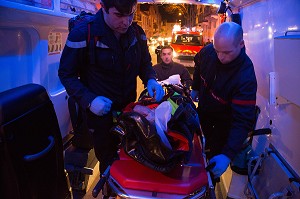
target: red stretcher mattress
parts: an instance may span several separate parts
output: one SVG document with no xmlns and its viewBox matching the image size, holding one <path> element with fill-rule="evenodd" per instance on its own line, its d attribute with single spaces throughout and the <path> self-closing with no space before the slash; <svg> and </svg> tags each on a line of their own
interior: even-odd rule
<svg viewBox="0 0 300 199">
<path fill-rule="evenodd" d="M 205 168 L 201 145 L 196 135 L 193 141 L 194 146 L 191 158 L 188 164 L 183 165 L 179 165 L 173 169 L 170 173 L 166 174 L 158 172 L 139 163 L 126 154 L 122 149 L 120 155 L 120 160 L 116 160 L 112 165 L 110 169 L 110 175 L 121 187 L 129 189 L 157 192 L 176 194 L 186 195 L 192 193 L 197 190 L 204 186 L 208 186 L 208 182 L 207 173 Z"/>
</svg>

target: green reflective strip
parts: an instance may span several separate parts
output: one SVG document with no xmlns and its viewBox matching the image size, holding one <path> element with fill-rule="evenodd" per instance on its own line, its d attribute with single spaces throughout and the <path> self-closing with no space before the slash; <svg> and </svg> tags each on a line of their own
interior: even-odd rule
<svg viewBox="0 0 300 199">
<path fill-rule="evenodd" d="M 179 106 L 171 99 L 169 97 L 167 100 L 169 101 L 172 107 L 172 111 L 171 113 L 173 116 L 175 112 Z"/>
</svg>

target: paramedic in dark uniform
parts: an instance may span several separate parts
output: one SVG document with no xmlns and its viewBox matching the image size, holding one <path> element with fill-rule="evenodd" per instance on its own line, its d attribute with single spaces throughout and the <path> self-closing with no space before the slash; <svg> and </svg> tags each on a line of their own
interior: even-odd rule
<svg viewBox="0 0 300 199">
<path fill-rule="evenodd" d="M 91 38 L 97 38 L 95 42 L 94 58 L 87 55 L 87 51 L 92 52 L 91 48 L 87 46 L 88 30 L 86 23 L 80 24 L 69 33 L 61 58 L 58 73 L 61 81 L 69 95 L 75 98 L 78 103 L 86 112 L 88 126 L 93 135 L 95 153 L 97 158 L 100 162 L 100 173 L 101 175 L 117 156 L 117 147 L 118 141 L 110 131 L 113 124 L 113 112 L 122 110 L 127 104 L 136 100 L 137 76 L 139 76 L 148 89 L 149 93 L 156 101 L 160 101 L 164 95 L 164 91 L 160 84 L 157 83 L 155 71 L 153 69 L 150 54 L 147 45 L 146 35 L 141 27 L 132 23 L 137 6 L 137 0 L 101 0 L 101 7 L 91 24 Z M 80 81 L 77 75 L 80 74 Z"/>
<path fill-rule="evenodd" d="M 211 170 L 215 178 L 219 177 L 225 172 L 231 161 L 241 149 L 243 143 L 246 139 L 248 134 L 253 128 L 255 124 L 255 112 L 257 85 L 256 77 L 253 64 L 245 51 L 243 36 L 243 31 L 240 25 L 233 22 L 225 22 L 218 27 L 214 35 L 214 42 L 204 47 L 194 58 L 196 68 L 194 74 L 191 95 L 194 100 L 199 100 L 197 108 L 202 129 L 206 139 L 206 147 L 209 164 L 215 163 L 216 164 Z"/>
<path fill-rule="evenodd" d="M 155 51 L 157 58 L 157 64 L 162 62 L 161 55 L 160 57 L 161 53 L 161 50 L 163 46 L 162 43 L 162 41 L 159 41 L 159 45 L 156 47 Z"/>
<path fill-rule="evenodd" d="M 180 76 L 181 82 L 182 85 L 188 88 L 190 88 L 192 81 L 191 76 L 188 70 L 183 65 L 173 61 L 173 48 L 170 46 L 163 46 L 161 50 L 161 52 L 160 56 L 162 60 L 162 62 L 153 66 L 153 67 L 156 72 L 157 76 L 157 80 L 160 81 L 168 79 L 170 76 L 178 74 Z"/>
</svg>

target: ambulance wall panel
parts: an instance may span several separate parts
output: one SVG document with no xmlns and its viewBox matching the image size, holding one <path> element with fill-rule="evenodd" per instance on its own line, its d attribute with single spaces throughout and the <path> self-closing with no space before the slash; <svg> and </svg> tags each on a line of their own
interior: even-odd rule
<svg viewBox="0 0 300 199">
<path fill-rule="evenodd" d="M 274 51 L 274 38 L 284 35 L 286 31 L 300 28 L 300 4 L 299 0 L 288 0 L 284 1 L 278 0 L 265 0 L 263 1 L 257 1 L 254 3 L 240 8 L 240 12 L 242 17 L 242 23 L 247 53 L 253 61 L 258 82 L 258 86 L 257 103 L 262 110 L 257 126 L 257 128 L 270 127 L 272 130 L 272 135 L 267 137 L 262 136 L 255 140 L 254 145 L 259 152 L 271 143 L 277 149 L 280 154 L 294 170 L 299 176 L 300 172 L 300 147 L 299 143 L 300 131 L 300 106 L 294 103 L 280 103 L 278 98 L 275 103 L 270 103 L 270 86 L 274 86 L 270 80 L 270 73 L 276 73 Z M 299 92 L 299 88 L 296 90 L 299 85 L 289 85 L 281 89 L 287 89 L 291 92 Z M 277 90 L 279 84 L 274 83 Z M 296 49 L 289 48 L 288 51 L 292 51 Z M 300 74 L 288 74 L 300 76 Z M 287 71 L 293 72 L 287 68 Z"/>
<path fill-rule="evenodd" d="M 0 88 L 0 92 L 18 86 L 30 83 L 36 83 L 45 87 L 54 106 L 59 123 L 62 137 L 66 136 L 70 131 L 72 127 L 70 122 L 67 102 L 68 96 L 58 77 L 58 69 L 62 50 L 65 44 L 68 33 L 68 19 L 74 15 L 58 12 L 54 12 L 24 5 L 20 10 L 17 4 L 10 2 L 0 1 Z M 3 4 L 9 7 L 2 7 Z"/>
</svg>

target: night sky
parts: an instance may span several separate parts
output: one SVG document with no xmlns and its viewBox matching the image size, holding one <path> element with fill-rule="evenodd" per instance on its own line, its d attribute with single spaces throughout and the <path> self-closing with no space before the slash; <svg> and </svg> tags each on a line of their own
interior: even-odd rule
<svg viewBox="0 0 300 199">
<path fill-rule="evenodd" d="M 162 17 L 162 20 L 167 20 L 169 22 L 176 22 L 176 17 L 178 20 L 178 15 L 177 13 L 171 14 L 167 13 L 164 8 L 166 6 L 164 5 L 157 5 L 158 7 L 158 9 Z M 140 7 L 143 12 L 143 10 L 145 11 L 149 9 L 149 5 L 150 6 L 154 4 L 141 4 L 141 6 Z"/>
<path fill-rule="evenodd" d="M 176 16 L 178 19 L 178 15 L 177 13 L 175 14 L 170 14 L 165 11 L 164 6 L 165 5 L 158 5 L 159 11 L 161 15 L 163 20 L 167 20 L 169 22 L 176 22 Z"/>
</svg>

